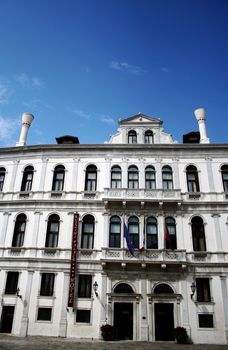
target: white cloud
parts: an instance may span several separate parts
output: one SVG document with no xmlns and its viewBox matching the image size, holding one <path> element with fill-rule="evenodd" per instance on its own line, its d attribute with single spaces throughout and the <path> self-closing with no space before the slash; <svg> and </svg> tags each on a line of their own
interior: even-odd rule
<svg viewBox="0 0 228 350">
<path fill-rule="evenodd" d="M 75 109 L 77 110 L 72 110 L 73 113 L 79 117 L 83 119 L 90 119 L 91 117 L 92 116 L 84 111 L 80 110 Z"/>
<path fill-rule="evenodd" d="M 138 75 L 145 73 L 146 71 L 140 67 L 135 65 L 130 64 L 126 62 L 124 62 L 112 61 L 110 64 L 110 68 L 116 70 L 123 71 L 121 72 L 126 72 L 131 74 Z"/>
<path fill-rule="evenodd" d="M 31 99 L 30 101 L 26 101 L 22 102 L 23 105 L 32 110 L 36 110 L 38 107 L 41 101 L 38 99 L 36 98 Z"/>
<path fill-rule="evenodd" d="M 6 83 L 0 82 L 0 104 L 7 104 L 9 102 L 9 98 L 12 93 L 12 91 Z"/>
<path fill-rule="evenodd" d="M 21 74 L 15 76 L 15 81 L 19 83 L 21 86 L 26 87 L 39 88 L 43 86 L 43 83 L 40 78 L 36 77 L 30 77 L 26 74 L 25 73 L 21 73 Z"/>
<path fill-rule="evenodd" d="M 15 145 L 15 135 L 18 131 L 19 130 L 20 120 L 7 118 L 2 116 L 0 116 L 0 141 L 2 145 L 7 146 L 11 145 L 14 143 Z"/>
<path fill-rule="evenodd" d="M 170 70 L 166 67 L 161 67 L 161 71 L 165 73 L 168 73 L 169 71 Z"/>
<path fill-rule="evenodd" d="M 114 124 L 115 122 L 115 120 L 108 115 L 104 116 L 102 116 L 101 121 L 107 124 Z"/>
<path fill-rule="evenodd" d="M 31 83 L 33 87 L 42 87 L 43 85 L 43 84 L 40 78 L 36 77 L 32 77 L 31 79 Z"/>
</svg>

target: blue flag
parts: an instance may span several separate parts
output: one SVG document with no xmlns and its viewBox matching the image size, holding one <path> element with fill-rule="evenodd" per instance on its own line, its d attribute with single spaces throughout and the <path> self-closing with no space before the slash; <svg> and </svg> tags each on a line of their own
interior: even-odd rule
<svg viewBox="0 0 228 350">
<path fill-rule="evenodd" d="M 128 249 L 133 257 L 134 255 L 135 257 L 134 252 L 134 246 L 130 235 L 127 227 L 125 223 L 124 224 L 124 237 L 125 237 Z"/>
</svg>

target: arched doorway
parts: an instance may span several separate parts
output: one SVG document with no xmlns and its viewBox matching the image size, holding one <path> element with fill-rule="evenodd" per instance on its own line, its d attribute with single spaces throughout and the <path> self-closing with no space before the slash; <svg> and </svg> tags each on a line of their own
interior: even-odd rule
<svg viewBox="0 0 228 350">
<path fill-rule="evenodd" d="M 154 294 L 156 297 L 156 301 L 154 304 L 154 309 L 155 331 L 155 341 L 170 341 L 174 340 L 174 303 L 172 302 L 172 298 L 174 294 L 173 290 L 168 284 L 164 283 L 159 283 L 154 289 Z"/>
<path fill-rule="evenodd" d="M 133 338 L 133 302 L 126 298 L 129 301 L 125 301 L 121 297 L 119 302 L 114 302 L 114 330 L 115 340 L 132 340 Z M 135 293 L 134 292 L 132 288 L 129 284 L 125 283 L 119 283 L 114 289 L 114 294 L 125 297 L 130 296 Z"/>
</svg>

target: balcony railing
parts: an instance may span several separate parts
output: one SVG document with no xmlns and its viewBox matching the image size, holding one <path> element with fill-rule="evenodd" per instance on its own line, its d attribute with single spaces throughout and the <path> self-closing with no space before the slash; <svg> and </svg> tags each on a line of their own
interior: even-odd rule
<svg viewBox="0 0 228 350">
<path fill-rule="evenodd" d="M 185 264 L 187 260 L 186 259 L 186 250 L 173 250 L 175 251 L 168 250 L 149 250 L 151 249 L 137 250 L 136 249 L 134 258 L 127 249 L 109 248 L 102 248 L 102 256 L 101 260 L 104 262 L 124 262 L 157 263 L 162 263 Z"/>
<path fill-rule="evenodd" d="M 181 192 L 178 188 L 178 190 L 164 190 L 160 189 L 156 190 L 138 189 L 105 189 L 104 192 L 104 199 L 108 200 L 113 199 L 113 200 L 120 199 L 129 199 L 146 200 L 150 200 L 165 201 L 163 200 L 171 201 L 175 200 L 176 201 L 180 201 L 181 199 Z"/>
</svg>

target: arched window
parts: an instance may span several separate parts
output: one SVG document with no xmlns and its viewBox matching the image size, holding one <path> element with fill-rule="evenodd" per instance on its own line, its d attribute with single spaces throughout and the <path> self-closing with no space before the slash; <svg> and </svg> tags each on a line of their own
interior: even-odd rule
<svg viewBox="0 0 228 350">
<path fill-rule="evenodd" d="M 131 189 L 138 189 L 139 179 L 138 168 L 135 166 L 133 165 L 128 168 L 128 188 Z"/>
<path fill-rule="evenodd" d="M 151 130 L 147 130 L 144 135 L 144 143 L 147 144 L 153 144 L 153 132 Z"/>
<path fill-rule="evenodd" d="M 173 188 L 173 179 L 172 170 L 170 166 L 164 166 L 162 169 L 162 177 L 163 185 L 163 189 L 168 190 L 174 189 Z"/>
<path fill-rule="evenodd" d="M 222 175 L 222 179 L 223 183 L 224 192 L 228 192 L 228 165 L 223 165 L 221 168 Z"/>
<path fill-rule="evenodd" d="M 206 251 L 206 243 L 205 236 L 204 225 L 203 221 L 201 217 L 195 217 L 191 219 L 192 231 L 193 249 L 195 251 Z"/>
<path fill-rule="evenodd" d="M 25 192 L 31 191 L 32 185 L 33 176 L 34 170 L 33 166 L 27 166 L 24 170 L 23 174 L 21 187 L 21 191 L 27 191 Z"/>
<path fill-rule="evenodd" d="M 172 288 L 167 284 L 163 283 L 161 283 L 157 285 L 154 290 L 154 294 L 174 294 L 174 292 Z"/>
<path fill-rule="evenodd" d="M 47 227 L 46 238 L 45 247 L 52 248 L 56 248 L 58 245 L 59 227 L 60 225 L 60 219 L 58 215 L 57 214 L 53 214 L 49 216 Z"/>
<path fill-rule="evenodd" d="M 111 169 L 111 188 L 121 188 L 121 168 L 118 166 L 113 166 Z"/>
<path fill-rule="evenodd" d="M 120 217 L 116 216 L 112 216 L 110 220 L 110 224 L 109 241 L 109 247 L 121 248 L 120 247 L 121 227 L 121 221 Z"/>
<path fill-rule="evenodd" d="M 135 130 L 132 130 L 128 132 L 128 144 L 137 144 L 137 134 Z"/>
<path fill-rule="evenodd" d="M 127 294 L 132 293 L 130 294 L 134 293 L 133 289 L 132 288 L 129 284 L 125 283 L 121 283 L 117 285 L 114 290 L 114 293 L 125 293 Z"/>
<path fill-rule="evenodd" d="M 156 189 L 156 185 L 155 170 L 153 166 L 147 166 L 145 170 L 145 188 L 148 189 Z"/>
<path fill-rule="evenodd" d="M 157 226 L 157 222 L 156 218 L 152 217 L 148 217 L 146 223 L 146 245 L 147 249 L 158 249 L 158 243 Z"/>
<path fill-rule="evenodd" d="M 165 245 L 166 249 L 177 249 L 176 236 L 176 226 L 175 219 L 171 217 L 166 217 L 165 220 L 165 240 Z"/>
<path fill-rule="evenodd" d="M 14 231 L 12 245 L 12 247 L 22 247 L 24 242 L 24 237 L 25 233 L 26 223 L 27 218 L 25 214 L 19 214 L 16 219 Z"/>
<path fill-rule="evenodd" d="M 131 237 L 131 238 L 134 248 L 139 248 L 139 219 L 135 216 L 133 216 L 129 218 L 128 223 L 128 231 Z"/>
<path fill-rule="evenodd" d="M 192 165 L 191 165 L 186 168 L 187 185 L 188 187 L 188 192 L 200 192 L 198 176 L 198 172 L 196 167 Z"/>
<path fill-rule="evenodd" d="M 5 174 L 6 172 L 5 168 L 1 167 L 0 170 L 0 192 L 4 191 L 3 190 L 3 187 L 5 178 Z"/>
<path fill-rule="evenodd" d="M 61 165 L 57 166 L 56 165 L 53 176 L 52 191 L 63 191 L 64 183 L 65 171 L 65 167 Z"/>
<path fill-rule="evenodd" d="M 94 239 L 94 217 L 91 215 L 87 215 L 83 218 L 82 227 L 82 233 L 81 244 L 81 248 L 89 249 L 93 249 Z"/>
<path fill-rule="evenodd" d="M 97 185 L 97 167 L 94 165 L 88 165 L 86 169 L 85 186 L 85 191 L 96 191 Z"/>
</svg>

